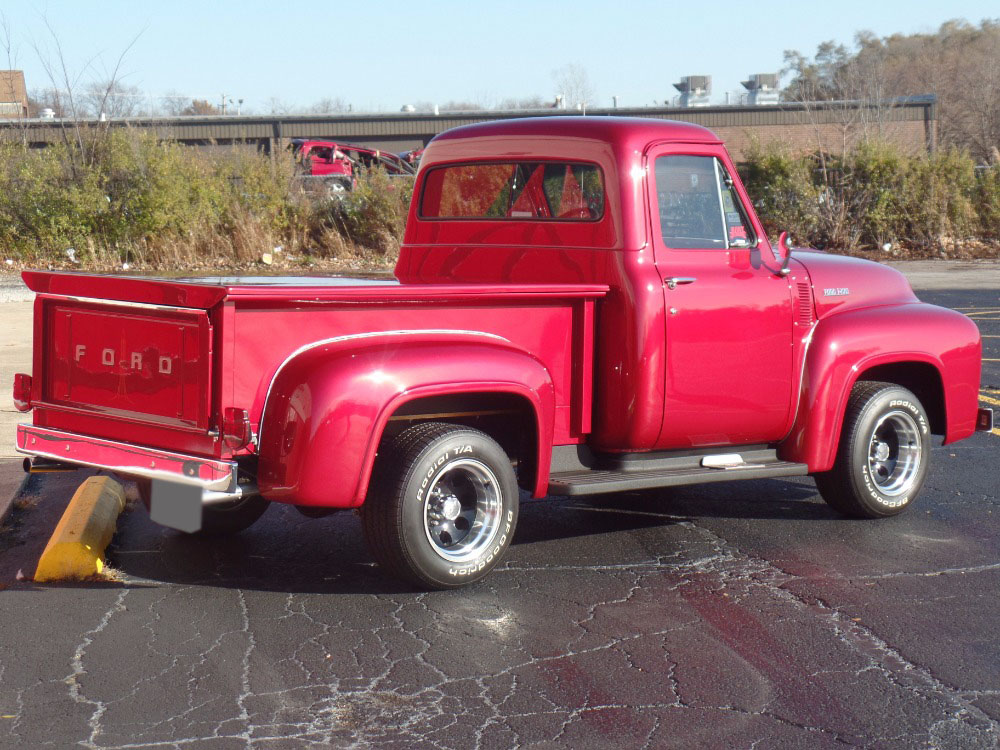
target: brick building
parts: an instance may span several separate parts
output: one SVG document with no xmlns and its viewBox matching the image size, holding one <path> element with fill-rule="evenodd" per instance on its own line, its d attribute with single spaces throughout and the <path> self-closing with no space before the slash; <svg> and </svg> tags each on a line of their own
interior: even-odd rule
<svg viewBox="0 0 1000 750">
<path fill-rule="evenodd" d="M 15 70 L 0 70 L 0 118 L 9 119 L 24 118 L 28 116 L 28 101 L 23 71 Z"/>
</svg>

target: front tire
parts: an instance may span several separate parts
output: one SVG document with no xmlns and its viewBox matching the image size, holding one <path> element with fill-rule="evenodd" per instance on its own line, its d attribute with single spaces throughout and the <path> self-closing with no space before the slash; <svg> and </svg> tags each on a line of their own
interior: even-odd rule
<svg viewBox="0 0 1000 750">
<path fill-rule="evenodd" d="M 884 382 L 860 381 L 853 387 L 846 412 L 836 460 L 832 470 L 815 475 L 820 494 L 829 505 L 845 515 L 858 518 L 880 518 L 898 514 L 910 505 L 921 489 L 926 477 L 930 455 L 930 429 L 925 409 L 912 392 L 900 386 Z"/>
<path fill-rule="evenodd" d="M 380 565 L 391 574 L 425 589 L 454 589 L 482 579 L 497 565 L 512 540 L 518 516 L 518 487 L 510 459 L 493 439 L 478 430 L 454 424 L 426 423 L 409 428 L 380 448 L 373 487 L 362 509 L 363 528 L 370 550 Z"/>
</svg>

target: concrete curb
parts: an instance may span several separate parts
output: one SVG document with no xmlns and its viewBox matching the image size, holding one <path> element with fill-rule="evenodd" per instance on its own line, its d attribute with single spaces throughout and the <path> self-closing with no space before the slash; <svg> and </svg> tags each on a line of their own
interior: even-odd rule
<svg viewBox="0 0 1000 750">
<path fill-rule="evenodd" d="M 24 472 L 22 466 L 23 458 L 15 458 L 7 459 L 0 459 L 0 525 L 6 522 L 16 500 L 24 491 L 30 475 Z"/>
<path fill-rule="evenodd" d="M 122 485 L 107 476 L 93 476 L 84 481 L 76 491 L 39 559 L 34 578 L 38 582 L 84 579 L 102 573 L 104 566 L 104 553 L 114 534 L 118 516 L 125 508 L 125 495 Z"/>
</svg>

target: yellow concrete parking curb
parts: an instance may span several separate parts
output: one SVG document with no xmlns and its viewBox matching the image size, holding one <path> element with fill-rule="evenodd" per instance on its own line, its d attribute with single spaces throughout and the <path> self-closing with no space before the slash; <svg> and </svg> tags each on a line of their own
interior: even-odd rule
<svg viewBox="0 0 1000 750">
<path fill-rule="evenodd" d="M 121 484 L 107 476 L 95 476 L 87 479 L 76 491 L 39 559 L 34 578 L 36 582 L 84 579 L 102 572 L 104 565 L 104 552 L 115 531 L 117 518 L 125 506 L 125 495 Z"/>
</svg>

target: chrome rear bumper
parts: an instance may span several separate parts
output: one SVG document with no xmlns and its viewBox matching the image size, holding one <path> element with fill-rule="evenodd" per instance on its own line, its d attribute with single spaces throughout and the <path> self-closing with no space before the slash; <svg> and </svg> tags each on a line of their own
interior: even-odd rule
<svg viewBox="0 0 1000 750">
<path fill-rule="evenodd" d="M 236 488 L 237 463 L 191 456 L 25 424 L 17 426 L 16 450 L 21 453 L 73 464 L 103 469 L 127 476 L 154 479 L 199 486 L 206 490 L 231 493 Z"/>
</svg>

